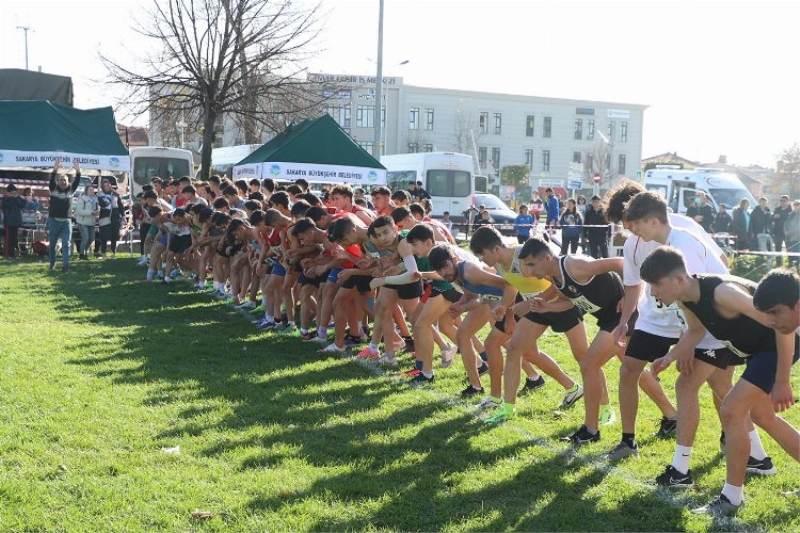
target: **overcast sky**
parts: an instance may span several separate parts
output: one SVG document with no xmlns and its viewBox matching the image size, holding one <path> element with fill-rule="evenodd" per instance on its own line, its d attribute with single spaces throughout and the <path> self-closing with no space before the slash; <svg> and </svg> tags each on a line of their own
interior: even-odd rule
<svg viewBox="0 0 800 533">
<path fill-rule="evenodd" d="M 723 153 L 731 164 L 773 166 L 778 154 L 800 138 L 800 2 L 670 1 L 638 0 L 634 2 L 517 0 L 385 0 L 384 75 L 400 76 L 410 85 L 642 104 L 650 106 L 645 112 L 643 155 L 647 157 L 671 150 L 694 161 L 713 162 Z M 92 81 L 105 76 L 98 58 L 98 48 L 116 54 L 124 45 L 140 47 L 130 29 L 132 15 L 140 17 L 151 0 L 24 0 L 0 0 L 0 68 L 24 68 L 24 32 L 16 26 L 28 26 L 29 68 L 74 78 L 76 106 L 83 108 L 114 105 L 113 94 Z M 326 23 L 317 46 L 320 52 L 308 66 L 312 72 L 373 74 L 377 52 L 378 0 L 323 0 L 321 12 Z"/>
</svg>

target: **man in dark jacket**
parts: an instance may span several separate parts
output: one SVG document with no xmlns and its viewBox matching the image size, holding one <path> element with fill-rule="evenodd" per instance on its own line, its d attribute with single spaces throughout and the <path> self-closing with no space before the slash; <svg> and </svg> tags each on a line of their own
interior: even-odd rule
<svg viewBox="0 0 800 533">
<path fill-rule="evenodd" d="M 763 251 L 768 251 L 767 243 L 770 237 L 771 221 L 772 214 L 767 204 L 767 200 L 764 196 L 758 199 L 758 206 L 755 207 L 750 214 L 750 223 L 749 232 L 755 240 L 750 247 Z"/>
<path fill-rule="evenodd" d="M 7 194 L 2 198 L 2 207 L 4 224 L 5 242 L 5 248 L 4 252 L 6 257 L 11 258 L 17 257 L 18 249 L 18 231 L 22 224 L 22 209 L 26 206 L 27 202 L 24 198 L 20 197 L 15 184 L 9 184 L 6 189 Z"/>
<path fill-rule="evenodd" d="M 780 197 L 779 206 L 775 208 L 771 219 L 773 231 L 772 235 L 774 241 L 775 251 L 781 252 L 786 239 L 784 229 L 786 220 L 792 211 L 792 207 L 786 194 Z M 783 256 L 777 256 L 777 266 L 783 266 Z"/>
<path fill-rule="evenodd" d="M 71 213 L 72 197 L 78 187 L 80 180 L 80 166 L 77 158 L 72 162 L 76 173 L 72 179 L 65 173 L 59 175 L 58 170 L 61 166 L 61 158 L 55 158 L 53 170 L 51 173 L 49 186 L 50 192 L 50 206 L 47 226 L 49 243 L 49 258 L 50 270 L 55 270 L 56 254 L 56 245 L 59 238 L 62 242 L 62 270 L 65 272 L 69 270 L 69 261 L 71 245 L 72 227 Z"/>
<path fill-rule="evenodd" d="M 591 200 L 591 204 L 586 211 L 584 225 L 584 231 L 588 241 L 589 255 L 596 259 L 605 258 L 609 258 L 608 245 L 608 239 L 610 238 L 611 228 L 606 219 L 602 208 L 600 196 L 594 195 Z"/>
</svg>

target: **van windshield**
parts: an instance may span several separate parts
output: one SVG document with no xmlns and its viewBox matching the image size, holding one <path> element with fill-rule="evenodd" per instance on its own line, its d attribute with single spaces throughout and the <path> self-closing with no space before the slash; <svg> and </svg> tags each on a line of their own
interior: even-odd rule
<svg viewBox="0 0 800 533">
<path fill-rule="evenodd" d="M 741 188 L 732 188 L 728 189 L 720 188 L 712 188 L 708 191 L 715 201 L 717 205 L 724 204 L 729 209 L 738 206 L 742 198 L 748 199 L 751 207 L 758 205 L 752 194 L 748 190 Z"/>
<path fill-rule="evenodd" d="M 416 171 L 410 170 L 403 170 L 401 171 L 391 171 L 387 172 L 387 185 L 391 191 L 408 190 L 409 183 L 418 181 L 417 175 Z"/>
<path fill-rule="evenodd" d="M 436 169 L 434 170 L 428 170 L 427 175 L 426 189 L 428 193 L 435 197 L 466 197 L 470 195 L 472 191 L 471 174 L 466 171 Z"/>
<path fill-rule="evenodd" d="M 191 171 L 188 160 L 171 158 L 151 157 L 136 157 L 133 163 L 133 173 L 135 182 L 141 185 L 149 184 L 151 179 L 157 176 L 163 179 L 172 178 L 178 179 L 182 177 L 191 175 Z"/>
</svg>

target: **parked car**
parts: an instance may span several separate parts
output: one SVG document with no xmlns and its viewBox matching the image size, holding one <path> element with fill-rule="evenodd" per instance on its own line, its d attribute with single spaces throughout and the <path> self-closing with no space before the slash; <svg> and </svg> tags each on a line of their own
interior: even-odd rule
<svg viewBox="0 0 800 533">
<path fill-rule="evenodd" d="M 474 202 L 475 208 L 483 205 L 490 214 L 490 218 L 498 231 L 504 235 L 515 236 L 514 224 L 517 213 L 505 204 L 500 198 L 493 194 L 485 193 L 476 193 L 474 196 Z"/>
</svg>

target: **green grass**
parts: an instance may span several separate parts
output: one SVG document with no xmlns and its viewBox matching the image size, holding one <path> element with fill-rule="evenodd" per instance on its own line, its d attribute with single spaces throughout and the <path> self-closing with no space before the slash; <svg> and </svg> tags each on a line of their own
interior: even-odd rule
<svg viewBox="0 0 800 533">
<path fill-rule="evenodd" d="M 747 506 L 734 521 L 692 516 L 686 509 L 706 502 L 721 489 L 725 463 L 718 450 L 719 427 L 706 389 L 702 391 L 703 417 L 693 462 L 697 490 L 671 493 L 647 485 L 672 458 L 674 442 L 652 438 L 659 416 L 649 401 L 642 400 L 638 428 L 642 457 L 611 466 L 597 459 L 619 439 L 619 422 L 603 430 L 603 442 L 575 451 L 556 439 L 576 429 L 582 418 L 582 406 L 567 412 L 554 412 L 562 394 L 555 382 L 519 402 L 519 419 L 496 428 L 484 427 L 474 405 L 454 400 L 464 384 L 460 363 L 438 374 L 434 391 L 412 390 L 399 380 L 353 360 L 323 357 L 298 339 L 256 333 L 245 316 L 180 282 L 167 286 L 135 283 L 144 273 L 128 261 L 75 263 L 73 272 L 49 274 L 42 262 L 0 263 L 0 531 L 439 531 L 723 531 L 740 530 L 787 531 L 800 529 L 800 500 L 775 495 L 800 486 L 800 468 L 764 434 L 765 446 L 780 470 L 776 476 L 747 480 Z M 561 336 L 548 333 L 540 345 L 576 377 L 580 375 Z M 617 363 L 607 369 L 615 405 Z M 800 423 L 797 407 L 785 415 L 797 427 Z M 208 520 L 193 519 L 193 511 L 213 512 Z M 674 373 L 663 378 L 671 396 Z M 180 446 L 177 456 L 161 450 Z"/>
</svg>

